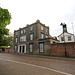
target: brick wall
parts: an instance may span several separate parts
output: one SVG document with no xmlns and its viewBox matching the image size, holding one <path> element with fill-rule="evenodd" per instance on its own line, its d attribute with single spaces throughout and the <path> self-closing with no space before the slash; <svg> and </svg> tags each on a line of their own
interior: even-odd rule
<svg viewBox="0 0 75 75">
<path fill-rule="evenodd" d="M 72 43 L 67 43 L 63 44 L 65 43 L 52 44 L 51 45 L 51 55 L 54 56 L 65 56 L 65 50 L 66 48 L 66 53 L 68 57 L 75 57 L 75 42 L 70 42 Z"/>
<path fill-rule="evenodd" d="M 13 49 L 11 48 L 8 49 L 7 47 L 5 50 L 6 53 L 10 52 L 8 53 L 12 53 L 13 51 Z"/>
</svg>

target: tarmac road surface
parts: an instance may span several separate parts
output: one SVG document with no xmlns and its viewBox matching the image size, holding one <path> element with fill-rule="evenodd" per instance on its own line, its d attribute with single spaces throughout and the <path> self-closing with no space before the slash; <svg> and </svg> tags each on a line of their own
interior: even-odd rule
<svg viewBox="0 0 75 75">
<path fill-rule="evenodd" d="M 25 56 L 21 55 L 13 54 L 0 53 L 0 75 L 75 75 L 75 61 L 67 60 L 63 60 L 53 59 L 41 58 L 30 56 Z"/>
</svg>

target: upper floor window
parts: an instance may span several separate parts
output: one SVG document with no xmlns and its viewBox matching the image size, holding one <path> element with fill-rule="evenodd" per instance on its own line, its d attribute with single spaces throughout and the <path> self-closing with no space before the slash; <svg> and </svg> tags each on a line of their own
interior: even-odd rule
<svg viewBox="0 0 75 75">
<path fill-rule="evenodd" d="M 44 33 L 41 33 L 41 39 L 45 38 L 44 37 Z"/>
<path fill-rule="evenodd" d="M 21 37 L 20 38 L 20 42 L 25 41 L 26 41 L 26 35 Z"/>
<path fill-rule="evenodd" d="M 30 40 L 33 40 L 33 33 L 31 33 L 30 36 Z"/>
<path fill-rule="evenodd" d="M 61 37 L 61 41 L 65 41 L 64 37 Z"/>
<path fill-rule="evenodd" d="M 33 29 L 33 26 L 30 26 L 30 31 L 34 30 Z"/>
<path fill-rule="evenodd" d="M 48 35 L 46 35 L 46 38 L 48 38 Z"/>
<path fill-rule="evenodd" d="M 46 27 L 45 32 L 48 32 L 48 29 Z"/>
<path fill-rule="evenodd" d="M 41 26 L 41 30 L 43 30 L 43 26 Z"/>
<path fill-rule="evenodd" d="M 21 34 L 23 34 L 23 30 L 21 30 Z"/>
<path fill-rule="evenodd" d="M 15 40 L 16 44 L 18 42 L 18 38 L 16 38 Z"/>
<path fill-rule="evenodd" d="M 20 37 L 20 42 L 24 41 L 23 40 L 23 37 Z"/>
<path fill-rule="evenodd" d="M 18 35 L 18 32 L 16 32 L 16 35 Z"/>
<path fill-rule="evenodd" d="M 68 36 L 68 41 L 71 41 L 71 36 Z"/>
<path fill-rule="evenodd" d="M 24 41 L 26 41 L 26 36 L 27 35 L 23 36 Z"/>
<path fill-rule="evenodd" d="M 26 29 L 24 29 L 24 33 L 26 33 Z"/>
</svg>

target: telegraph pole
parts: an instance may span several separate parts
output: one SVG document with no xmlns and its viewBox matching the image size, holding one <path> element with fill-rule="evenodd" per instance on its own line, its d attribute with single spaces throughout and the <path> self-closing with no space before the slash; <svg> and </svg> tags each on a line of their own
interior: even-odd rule
<svg viewBox="0 0 75 75">
<path fill-rule="evenodd" d="M 74 31 L 73 22 L 71 23 L 72 25 L 73 35 L 74 33 Z M 75 35 L 74 37 L 74 43 L 75 41 Z"/>
</svg>

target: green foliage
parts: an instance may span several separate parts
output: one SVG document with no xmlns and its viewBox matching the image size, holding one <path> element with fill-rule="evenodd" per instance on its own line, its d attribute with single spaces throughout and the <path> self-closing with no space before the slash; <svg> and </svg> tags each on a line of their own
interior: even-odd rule
<svg viewBox="0 0 75 75">
<path fill-rule="evenodd" d="M 11 15 L 7 9 L 0 8 L 0 27 L 5 27 L 9 24 L 10 24 Z"/>
<path fill-rule="evenodd" d="M 8 35 L 9 33 L 9 29 L 6 28 L 7 25 L 10 24 L 11 15 L 8 10 L 9 9 L 6 9 L 0 8 L 0 46 L 6 45 L 7 41 L 4 39 L 4 35 Z"/>
<path fill-rule="evenodd" d="M 8 46 L 0 46 L 0 48 L 8 48 Z"/>
</svg>

